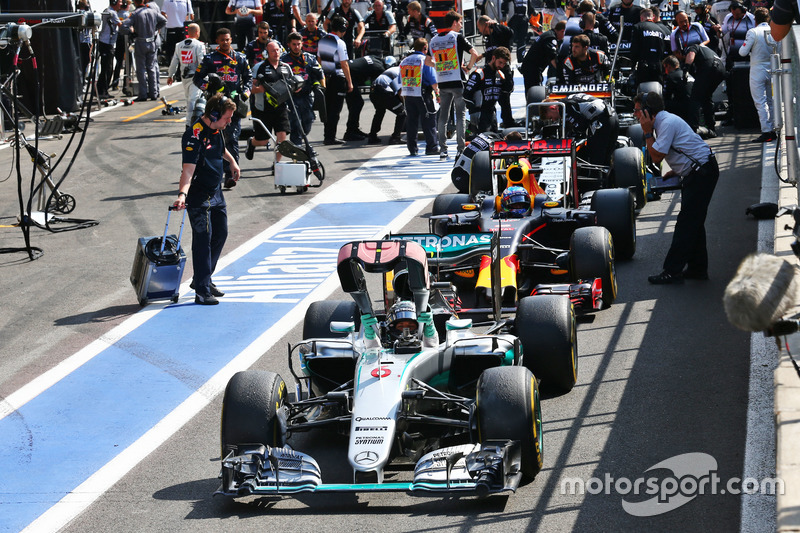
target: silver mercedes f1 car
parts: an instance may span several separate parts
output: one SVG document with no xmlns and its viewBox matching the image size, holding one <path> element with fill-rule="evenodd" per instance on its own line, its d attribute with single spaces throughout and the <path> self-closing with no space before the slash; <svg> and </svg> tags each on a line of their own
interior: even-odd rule
<svg viewBox="0 0 800 533">
<path fill-rule="evenodd" d="M 569 297 L 542 295 L 523 299 L 514 317 L 478 324 L 461 313 L 456 289 L 449 283 L 431 282 L 425 250 L 414 241 L 385 240 L 348 243 L 339 250 L 337 269 L 342 288 L 354 301 L 323 301 L 312 303 L 305 316 L 302 342 L 289 347 L 290 369 L 296 384 L 291 394 L 282 378 L 273 372 L 249 370 L 235 374 L 227 385 L 223 401 L 221 427 L 222 466 L 220 494 L 233 497 L 326 492 L 401 491 L 411 493 L 453 493 L 483 495 L 515 490 L 521 482 L 533 479 L 542 467 L 542 420 L 537 373 L 543 387 L 569 391 L 577 378 L 576 317 Z M 293 446 L 293 434 L 313 431 L 324 437 L 325 430 L 348 436 L 342 460 L 352 471 L 352 483 L 326 483 L 319 461 Z M 383 310 L 375 310 L 367 289 L 366 273 L 382 274 Z"/>
</svg>

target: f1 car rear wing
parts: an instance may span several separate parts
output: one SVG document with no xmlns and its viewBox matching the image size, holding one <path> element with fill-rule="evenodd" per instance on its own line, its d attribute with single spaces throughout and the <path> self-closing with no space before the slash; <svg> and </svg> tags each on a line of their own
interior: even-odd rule
<svg viewBox="0 0 800 533">
<path fill-rule="evenodd" d="M 418 314 L 424 312 L 428 304 L 429 288 L 428 263 L 425 251 L 421 245 L 411 241 L 389 240 L 385 241 L 364 241 L 347 243 L 340 249 L 337 262 L 337 272 L 343 290 L 351 295 L 363 314 L 374 314 L 364 275 L 366 273 L 386 273 L 398 267 L 407 270 L 408 286 L 412 294 Z"/>
<path fill-rule="evenodd" d="M 613 88 L 611 84 L 606 82 L 598 82 L 600 83 L 577 84 L 557 84 L 550 87 L 550 91 L 548 97 L 549 100 L 559 100 L 573 94 L 582 93 L 602 99 L 611 99 L 613 92 Z"/>
</svg>

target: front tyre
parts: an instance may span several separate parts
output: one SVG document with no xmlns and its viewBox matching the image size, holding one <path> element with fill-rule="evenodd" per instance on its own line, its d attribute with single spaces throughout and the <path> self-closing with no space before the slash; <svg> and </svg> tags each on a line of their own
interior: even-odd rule
<svg viewBox="0 0 800 533">
<path fill-rule="evenodd" d="M 282 447 L 286 442 L 285 401 L 287 389 L 285 383 L 279 375 L 268 371 L 246 370 L 235 374 L 227 384 L 223 399 L 221 422 L 221 458 L 225 458 L 231 451 L 244 444 L 260 444 L 273 447 Z"/>
<path fill-rule="evenodd" d="M 617 258 L 626 259 L 632 258 L 636 250 L 636 234 L 634 200 L 629 190 L 625 189 L 606 189 L 593 192 L 591 204 L 591 210 L 596 212 L 598 226 L 605 227 L 612 235 Z"/>
<path fill-rule="evenodd" d="M 609 308 L 617 298 L 617 287 L 615 271 L 614 250 L 613 240 L 610 233 L 606 228 L 598 226 L 579 228 L 573 233 L 570 243 L 570 261 L 572 278 L 575 282 L 579 280 L 592 281 L 597 278 L 601 278 L 603 308 Z"/>
<path fill-rule="evenodd" d="M 539 473 L 543 464 L 542 420 L 538 387 L 534 375 L 526 368 L 518 366 L 503 366 L 490 368 L 484 371 L 479 378 L 476 393 L 478 438 L 481 443 L 491 440 L 514 440 L 520 442 L 521 452 L 521 470 L 525 480 L 531 480 Z"/>
<path fill-rule="evenodd" d="M 537 295 L 523 298 L 519 303 L 515 320 L 515 335 L 520 339 L 523 349 L 523 364 L 542 382 L 542 387 L 561 392 L 569 392 L 576 383 L 578 366 L 576 321 L 573 305 L 568 297 L 563 295 Z"/>
</svg>

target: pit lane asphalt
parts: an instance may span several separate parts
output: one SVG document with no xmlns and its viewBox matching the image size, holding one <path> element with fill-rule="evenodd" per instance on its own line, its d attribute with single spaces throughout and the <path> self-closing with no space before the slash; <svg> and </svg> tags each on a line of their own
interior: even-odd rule
<svg viewBox="0 0 800 533">
<path fill-rule="evenodd" d="M 712 142 L 723 172 L 710 210 L 708 228 L 712 280 L 673 287 L 649 287 L 646 276 L 659 271 L 677 213 L 678 195 L 666 194 L 661 201 L 648 204 L 638 218 L 639 246 L 634 260 L 616 265 L 621 291 L 616 305 L 579 325 L 579 385 L 569 394 L 544 401 L 545 468 L 535 481 L 511 496 L 485 499 L 417 498 L 398 494 L 305 496 L 278 502 L 264 498 L 234 502 L 210 496 L 217 487 L 220 396 L 67 527 L 67 531 L 198 531 L 288 529 L 299 531 L 383 531 L 480 530 L 500 527 L 506 530 L 640 530 L 682 531 L 735 530 L 739 524 L 739 497 L 731 495 L 702 495 L 673 511 L 648 518 L 636 518 L 622 511 L 620 493 L 564 495 L 559 492 L 564 477 L 637 479 L 656 463 L 682 453 L 705 452 L 717 459 L 721 480 L 742 475 L 750 336 L 729 327 L 720 305 L 722 292 L 743 255 L 756 249 L 756 223 L 743 217 L 744 207 L 759 200 L 761 149 L 748 143 L 753 134 L 730 132 Z M 93 228 L 52 235 L 34 228 L 31 241 L 46 252 L 38 261 L 26 262 L 24 254 L 0 255 L 3 310 L 0 326 L 0 394 L 6 396 L 139 310 L 128 279 L 136 238 L 163 232 L 164 208 L 173 200 L 179 173 L 179 137 L 183 126 L 156 112 L 125 123 L 121 120 L 155 107 L 156 103 L 117 108 L 96 117 L 74 169 L 62 188 L 77 198 L 78 207 L 70 216 L 101 221 Z M 227 195 L 231 232 L 226 250 L 232 250 L 303 203 L 308 195 L 278 195 L 265 171 L 270 164 L 261 150 L 253 162 L 242 160 L 243 180 Z M 319 150 L 328 171 L 327 186 L 377 153 L 381 147 L 347 146 Z M 254 368 L 274 370 L 287 377 L 285 343 L 300 339 L 300 327 L 295 327 L 258 361 Z M 17 210 L 12 178 L 0 185 L 0 224 L 14 224 Z M 19 228 L 1 228 L 0 246 L 23 246 Z M 43 150 L 57 152 L 64 141 L 47 141 Z M 2 168 L 9 168 L 11 150 L 1 151 Z M 415 220 L 409 231 L 425 231 L 425 221 Z M 175 331 L 176 344 L 191 331 Z M 315 126 L 312 139 L 319 140 L 319 126 Z M 170 91 L 167 99 L 177 99 L 178 91 Z M 368 105 L 361 122 L 368 125 Z"/>
</svg>

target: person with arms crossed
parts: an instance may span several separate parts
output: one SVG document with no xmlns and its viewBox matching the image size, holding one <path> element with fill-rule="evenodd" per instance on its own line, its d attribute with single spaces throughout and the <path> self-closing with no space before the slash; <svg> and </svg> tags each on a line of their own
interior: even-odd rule
<svg viewBox="0 0 800 533">
<path fill-rule="evenodd" d="M 634 100 L 634 114 L 641 124 L 648 152 L 655 165 L 665 160 L 671 169 L 663 177 L 682 176 L 681 195 L 681 207 L 674 230 L 672 243 L 663 264 L 662 273 L 647 277 L 651 284 L 673 284 L 682 283 L 684 279 L 708 280 L 708 258 L 706 242 L 705 222 L 708 210 L 719 175 L 719 167 L 711 149 L 682 119 L 664 110 L 663 100 L 658 93 L 638 93 Z"/>
<path fill-rule="evenodd" d="M 226 203 L 222 192 L 223 172 L 223 160 L 230 164 L 233 179 L 239 180 L 240 171 L 236 161 L 227 149 L 222 131 L 229 123 L 236 109 L 236 104 L 229 98 L 221 94 L 216 94 L 209 99 L 202 117 L 195 122 L 191 128 L 186 130 L 182 138 L 182 170 L 180 178 L 178 196 L 173 205 L 178 210 L 187 209 L 192 230 L 192 258 L 194 274 L 190 287 L 196 291 L 195 303 L 202 305 L 215 305 L 219 303 L 217 299 L 225 294 L 212 283 L 211 279 L 228 235 Z"/>
</svg>

